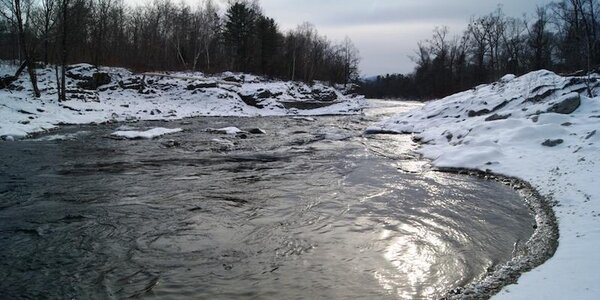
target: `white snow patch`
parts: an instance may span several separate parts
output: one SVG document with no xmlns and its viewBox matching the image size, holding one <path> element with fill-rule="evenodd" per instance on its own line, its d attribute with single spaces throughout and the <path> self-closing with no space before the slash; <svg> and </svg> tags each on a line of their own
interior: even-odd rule
<svg viewBox="0 0 600 300">
<path fill-rule="evenodd" d="M 224 127 L 226 128 L 212 129 L 213 128 L 207 129 L 208 132 L 212 132 L 221 134 L 234 135 L 244 132 L 244 131 L 236 127 Z"/>
<path fill-rule="evenodd" d="M 176 133 L 183 130 L 180 128 L 172 129 L 164 128 L 155 128 L 145 131 L 117 131 L 111 134 L 111 135 L 128 139 L 153 139 L 164 135 Z"/>
</svg>

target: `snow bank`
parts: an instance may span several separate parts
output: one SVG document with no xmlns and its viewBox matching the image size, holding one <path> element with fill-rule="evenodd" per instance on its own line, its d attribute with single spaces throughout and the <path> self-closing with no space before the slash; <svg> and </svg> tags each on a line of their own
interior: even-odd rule
<svg viewBox="0 0 600 300">
<path fill-rule="evenodd" d="M 163 128 L 155 128 L 145 131 L 117 131 L 111 134 L 113 136 L 120 137 L 128 139 L 152 139 L 168 134 L 176 133 L 182 131 L 182 128 L 171 129 Z"/>
<path fill-rule="evenodd" d="M 262 116 L 352 114 L 359 113 L 368 104 L 363 97 L 345 95 L 339 91 L 319 83 L 310 86 L 303 83 L 276 81 L 245 74 L 226 73 L 210 77 L 198 72 L 173 72 L 166 74 L 134 74 L 127 70 L 119 68 L 97 68 L 88 64 L 77 64 L 69 67 L 67 73 L 67 95 L 70 101 L 58 103 L 54 69 L 51 67 L 38 69 L 39 87 L 43 95 L 39 100 L 32 97 L 31 87 L 26 72 L 8 89 L 0 89 L 0 137 L 6 141 L 9 137 L 22 138 L 31 133 L 45 131 L 61 124 L 73 124 L 100 123 L 114 121 L 158 120 L 172 120 L 200 116 L 234 116 L 247 117 Z M 17 67 L 0 62 L 0 73 L 13 74 Z"/>
<path fill-rule="evenodd" d="M 398 115 L 373 126 L 369 131 L 412 133 L 423 145 L 418 152 L 432 160 L 433 166 L 476 169 L 519 178 L 529 182 L 543 195 L 556 203 L 555 208 L 560 230 L 559 247 L 554 257 L 544 264 L 521 277 L 517 285 L 510 285 L 495 297 L 499 299 L 596 299 L 600 293 L 600 251 L 600 186 L 598 179 L 600 175 L 600 97 L 587 97 L 588 85 L 585 78 L 573 77 L 562 77 L 548 71 L 537 71 L 520 77 L 506 76 L 497 83 L 486 85 L 427 104 L 419 109 Z M 599 77 L 593 76 L 589 85 L 593 95 L 600 95 Z"/>
</svg>

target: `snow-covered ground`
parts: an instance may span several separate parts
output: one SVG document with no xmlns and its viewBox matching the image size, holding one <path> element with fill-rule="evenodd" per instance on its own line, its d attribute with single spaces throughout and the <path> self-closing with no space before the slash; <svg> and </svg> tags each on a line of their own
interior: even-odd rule
<svg viewBox="0 0 600 300">
<path fill-rule="evenodd" d="M 476 169 L 519 178 L 530 183 L 544 196 L 556 204 L 554 208 L 559 224 L 559 247 L 553 258 L 520 278 L 518 284 L 505 287 L 495 298 L 500 299 L 598 299 L 600 293 L 600 194 L 600 97 L 588 97 L 586 78 L 562 77 L 548 71 L 536 71 L 518 78 L 508 75 L 492 85 L 486 85 L 433 102 L 415 110 L 400 114 L 371 127 L 369 131 L 412 133 L 423 145 L 418 151 L 431 160 L 434 166 L 441 167 Z M 593 76 L 589 84 L 593 95 L 600 95 L 600 77 Z"/>
<path fill-rule="evenodd" d="M 109 121 L 168 120 L 199 116 L 257 116 L 354 114 L 360 112 L 367 104 L 363 98 L 343 95 L 340 91 L 319 83 L 310 86 L 302 83 L 274 81 L 247 74 L 225 73 L 212 77 L 196 72 L 162 73 L 170 77 L 162 77 L 155 74 L 134 74 L 127 70 L 119 68 L 103 68 L 97 69 L 89 64 L 72 65 L 67 74 L 67 95 L 70 100 L 58 103 L 57 98 L 55 69 L 51 68 L 38 69 L 39 86 L 43 96 L 39 99 L 33 98 L 27 72 L 23 73 L 10 89 L 0 89 L 0 137 L 5 140 L 24 137 L 31 133 L 44 131 L 62 124 L 102 123 Z M 110 83 L 91 88 L 86 87 L 97 72 L 106 73 L 110 76 Z M 17 67 L 0 61 L 0 77 L 14 74 Z"/>
</svg>

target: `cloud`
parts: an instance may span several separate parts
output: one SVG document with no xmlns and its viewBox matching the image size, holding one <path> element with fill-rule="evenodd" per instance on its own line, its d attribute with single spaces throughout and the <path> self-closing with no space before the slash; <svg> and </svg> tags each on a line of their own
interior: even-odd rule
<svg viewBox="0 0 600 300">
<path fill-rule="evenodd" d="M 334 1 L 329 0 L 262 0 L 262 5 L 267 13 L 274 13 L 283 17 L 284 23 L 307 21 L 321 25 L 376 24 L 386 24 L 401 21 L 422 21 L 427 22 L 440 19 L 467 19 L 471 16 L 484 14 L 492 12 L 498 5 L 493 1 L 471 0 L 448 0 L 444 1 L 434 0 L 375 0 L 371 1 L 359 0 Z M 536 1 L 510 0 L 504 0 L 502 6 L 508 15 L 519 15 L 535 6 Z"/>
<path fill-rule="evenodd" d="M 366 75 L 401 72 L 406 73 L 412 71 L 414 64 L 409 57 L 414 53 L 418 41 L 429 38 L 435 26 L 449 26 L 453 34 L 462 33 L 470 17 L 483 15 L 493 12 L 498 6 L 497 1 L 479 0 L 370 0 L 347 0 L 343 1 L 331 0 L 262 0 L 261 3 L 266 14 L 275 18 L 283 30 L 293 29 L 299 24 L 306 21 L 316 25 L 320 33 L 327 35 L 332 40 L 339 40 L 348 35 L 355 43 L 361 52 L 362 59 L 361 70 Z M 502 7 L 506 15 L 518 17 L 534 11 L 536 5 L 548 3 L 550 0 L 502 0 Z"/>
<path fill-rule="evenodd" d="M 546 4 L 552 0 L 259 0 L 265 14 L 275 19 L 283 30 L 289 30 L 304 22 L 309 22 L 315 25 L 321 34 L 326 34 L 332 41 L 341 40 L 348 35 L 361 51 L 362 59 L 361 68 L 364 74 L 369 75 L 398 72 L 406 73 L 412 71 L 414 64 L 408 57 L 414 53 L 418 41 L 430 38 L 433 29 L 437 26 L 449 26 L 453 34 L 462 33 L 470 17 L 488 14 L 495 10 L 500 2 L 506 15 L 519 17 L 526 13 L 532 14 L 536 6 Z M 151 0 L 125 0 L 131 3 L 146 3 Z M 199 0 L 183 0 L 194 6 L 198 5 Z M 216 0 L 224 3 L 228 0 Z"/>
</svg>

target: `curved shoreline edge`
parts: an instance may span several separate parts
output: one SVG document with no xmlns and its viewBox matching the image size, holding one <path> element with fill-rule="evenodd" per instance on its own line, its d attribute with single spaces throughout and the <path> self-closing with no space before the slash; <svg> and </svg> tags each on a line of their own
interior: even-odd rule
<svg viewBox="0 0 600 300">
<path fill-rule="evenodd" d="M 504 287 L 516 283 L 520 276 L 543 264 L 555 254 L 559 243 L 559 231 L 558 222 L 553 209 L 553 203 L 543 196 L 529 183 L 518 178 L 471 169 L 458 168 L 436 167 L 434 171 L 472 176 L 501 183 L 511 187 L 521 196 L 535 216 L 536 226 L 533 234 L 525 244 L 516 248 L 516 255 L 509 261 L 495 268 L 482 279 L 459 288 L 450 291 L 441 299 L 488 299 L 500 292 Z"/>
<path fill-rule="evenodd" d="M 560 220 L 560 245 L 552 258 L 531 272 L 522 275 L 519 279 L 519 284 L 503 288 L 494 298 L 505 300 L 520 299 L 583 299 L 596 300 L 600 294 L 600 251 L 600 186 L 599 182 L 600 144 L 600 85 L 594 86 L 591 95 L 586 92 L 585 83 L 590 81 L 600 82 L 600 75 L 596 74 L 588 78 L 561 76 L 549 71 L 540 70 L 518 77 L 506 76 L 498 81 L 427 103 L 418 108 L 408 111 L 399 109 L 394 116 L 373 124 L 367 131 L 374 132 L 382 130 L 393 131 L 399 134 L 412 134 L 413 140 L 421 146 L 415 152 L 431 160 L 431 166 L 475 169 L 518 178 L 526 181 L 551 202 L 554 213 Z"/>
</svg>

